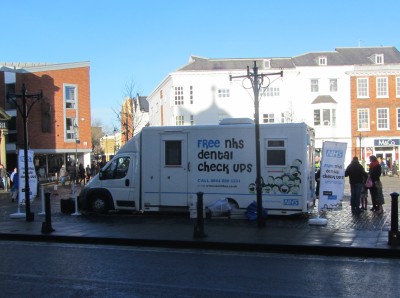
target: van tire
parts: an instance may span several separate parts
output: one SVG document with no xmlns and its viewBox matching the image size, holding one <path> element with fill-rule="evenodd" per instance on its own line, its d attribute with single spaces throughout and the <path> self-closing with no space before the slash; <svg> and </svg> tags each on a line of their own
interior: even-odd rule
<svg viewBox="0 0 400 298">
<path fill-rule="evenodd" d="M 109 210 L 108 202 L 107 199 L 102 196 L 98 195 L 97 195 L 91 199 L 91 210 L 96 213 L 101 213 L 103 214 L 108 212 Z"/>
</svg>

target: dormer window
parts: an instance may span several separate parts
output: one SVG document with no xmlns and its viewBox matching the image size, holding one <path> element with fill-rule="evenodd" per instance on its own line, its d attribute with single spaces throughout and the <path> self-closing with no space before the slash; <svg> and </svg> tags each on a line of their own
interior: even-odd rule
<svg viewBox="0 0 400 298">
<path fill-rule="evenodd" d="M 325 56 L 321 56 L 319 57 L 318 58 L 318 65 L 325 66 L 327 65 L 327 57 Z"/>
<path fill-rule="evenodd" d="M 269 58 L 268 60 L 264 60 L 264 69 L 270 69 L 271 67 L 271 61 Z"/>
<path fill-rule="evenodd" d="M 375 64 L 384 64 L 384 55 L 382 54 L 379 54 L 375 55 Z"/>
</svg>

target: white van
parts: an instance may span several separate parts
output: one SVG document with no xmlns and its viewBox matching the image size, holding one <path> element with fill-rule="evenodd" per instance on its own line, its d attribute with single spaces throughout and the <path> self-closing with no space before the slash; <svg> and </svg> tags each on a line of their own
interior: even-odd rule
<svg viewBox="0 0 400 298">
<path fill-rule="evenodd" d="M 230 120 L 216 125 L 162 127 L 146 127 L 121 148 L 117 153 L 83 189 L 79 196 L 79 205 L 82 210 L 98 212 L 106 212 L 110 210 L 155 211 L 179 211 L 188 212 L 196 201 L 198 192 L 203 192 L 204 207 L 222 198 L 228 199 L 231 206 L 239 211 L 245 211 L 249 204 L 256 200 L 256 187 L 255 125 L 246 123 L 235 124 Z M 263 207 L 267 209 L 269 214 L 285 214 L 306 213 L 314 204 L 314 130 L 303 123 L 291 123 L 289 124 L 260 124 L 260 164 L 263 183 L 262 200 Z"/>
</svg>

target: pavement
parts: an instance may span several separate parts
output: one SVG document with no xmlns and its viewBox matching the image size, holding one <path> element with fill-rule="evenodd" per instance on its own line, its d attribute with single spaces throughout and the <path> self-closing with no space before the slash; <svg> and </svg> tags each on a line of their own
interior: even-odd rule
<svg viewBox="0 0 400 298">
<path fill-rule="evenodd" d="M 34 214 L 34 221 L 26 221 L 25 208 L 12 201 L 9 192 L 0 191 L 0 240 L 26 240 L 52 242 L 163 247 L 236 250 L 247 251 L 354 256 L 361 257 L 385 257 L 400 258 L 400 234 L 392 228 L 392 193 L 400 193 L 400 178 L 384 176 L 382 180 L 385 200 L 384 213 L 380 215 L 368 210 L 358 215 L 352 215 L 349 203 L 350 190 L 347 180 L 341 209 L 324 212 L 320 217 L 327 219 L 327 225 L 310 225 L 309 220 L 317 217 L 317 209 L 308 214 L 292 216 L 267 216 L 265 227 L 259 228 L 256 221 L 250 221 L 244 218 L 213 217 L 204 219 L 204 226 L 195 219 L 190 219 L 188 214 L 156 214 L 124 212 L 111 212 L 105 215 L 72 213 L 72 215 L 61 212 L 60 201 L 71 197 L 71 187 L 58 185 L 56 195 L 53 185 L 44 185 L 42 189 L 52 193 L 50 197 L 51 213 L 46 219 L 44 203 L 39 197 L 31 203 L 31 210 Z"/>
</svg>

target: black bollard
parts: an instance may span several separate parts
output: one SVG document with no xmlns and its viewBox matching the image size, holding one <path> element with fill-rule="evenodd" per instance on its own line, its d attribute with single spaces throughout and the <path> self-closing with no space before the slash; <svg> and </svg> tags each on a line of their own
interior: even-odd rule
<svg viewBox="0 0 400 298">
<path fill-rule="evenodd" d="M 55 231 L 52 227 L 51 220 L 51 212 L 50 197 L 51 193 L 50 192 L 46 192 L 45 195 L 45 222 L 42 223 L 42 228 L 41 232 L 46 234 Z"/>
<path fill-rule="evenodd" d="M 397 193 L 391 193 L 390 195 L 392 200 L 391 205 L 391 229 L 388 233 L 388 244 L 391 245 L 395 246 L 399 245 L 400 241 L 400 235 L 398 229 L 398 198 L 399 194 Z"/>
<path fill-rule="evenodd" d="M 204 225 L 203 206 L 203 194 L 202 192 L 198 192 L 197 195 L 197 223 L 195 224 L 194 231 L 194 238 L 204 238 L 208 236 L 204 233 Z"/>
</svg>

